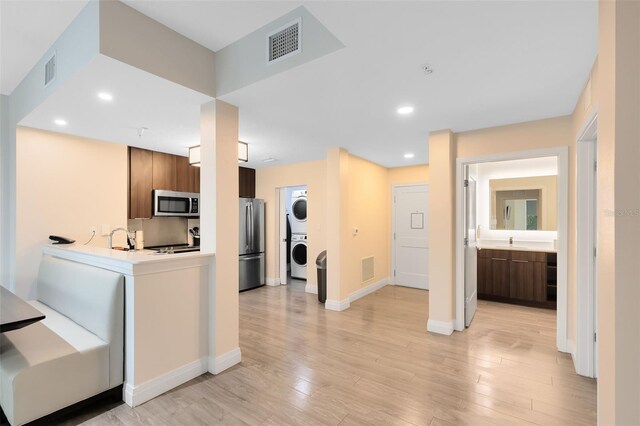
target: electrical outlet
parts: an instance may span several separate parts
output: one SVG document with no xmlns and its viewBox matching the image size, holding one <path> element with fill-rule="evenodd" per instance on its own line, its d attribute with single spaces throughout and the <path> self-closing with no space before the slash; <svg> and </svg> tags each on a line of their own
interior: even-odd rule
<svg viewBox="0 0 640 426">
<path fill-rule="evenodd" d="M 110 231 L 110 226 L 107 224 L 102 224 L 101 227 L 101 235 L 104 236 L 108 236 L 111 230 Z"/>
</svg>

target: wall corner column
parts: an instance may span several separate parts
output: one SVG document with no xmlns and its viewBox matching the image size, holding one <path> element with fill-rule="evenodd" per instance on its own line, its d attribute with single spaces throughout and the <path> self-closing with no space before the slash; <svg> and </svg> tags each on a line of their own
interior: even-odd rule
<svg viewBox="0 0 640 426">
<path fill-rule="evenodd" d="M 331 310 L 341 311 L 349 307 L 348 294 L 348 286 L 346 280 L 346 271 L 347 265 L 342 264 L 343 253 L 342 249 L 346 247 L 348 239 L 348 211 L 349 185 L 348 178 L 349 156 L 347 151 L 341 148 L 330 148 L 327 153 L 327 193 L 326 197 L 327 213 L 327 300 L 324 308 Z"/>
<path fill-rule="evenodd" d="M 427 325 L 428 331 L 449 335 L 453 333 L 455 314 L 454 309 L 455 277 L 454 263 L 455 237 L 455 156 L 456 158 L 454 135 L 449 129 L 430 133 L 428 141 L 429 153 L 430 186 L 429 191 L 430 196 L 428 221 L 429 231 L 429 319 Z"/>
<path fill-rule="evenodd" d="M 201 106 L 201 207 L 200 226 L 202 233 L 201 250 L 215 254 L 209 273 L 209 371 L 215 375 L 242 361 L 239 346 L 239 262 L 238 258 L 239 246 L 237 233 L 239 228 L 238 207 L 238 108 L 222 101 L 216 100 Z"/>
</svg>

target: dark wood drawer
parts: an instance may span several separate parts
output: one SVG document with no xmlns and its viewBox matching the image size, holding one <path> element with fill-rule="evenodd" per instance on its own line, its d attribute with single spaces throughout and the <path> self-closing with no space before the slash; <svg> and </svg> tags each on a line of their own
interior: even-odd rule
<svg viewBox="0 0 640 426">
<path fill-rule="evenodd" d="M 546 262 L 546 253 L 542 252 L 520 251 L 511 251 L 511 260 L 523 261 L 536 262 Z"/>
<path fill-rule="evenodd" d="M 482 249 L 480 249 L 478 253 L 478 257 L 483 258 L 493 258 L 503 260 L 508 260 L 511 258 L 509 250 Z"/>
</svg>

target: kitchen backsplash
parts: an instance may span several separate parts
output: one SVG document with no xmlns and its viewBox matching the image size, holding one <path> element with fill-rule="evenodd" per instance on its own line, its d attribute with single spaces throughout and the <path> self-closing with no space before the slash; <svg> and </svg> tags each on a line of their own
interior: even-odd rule
<svg viewBox="0 0 640 426">
<path fill-rule="evenodd" d="M 128 219 L 128 229 L 131 231 L 143 230 L 144 234 L 144 243 L 145 247 L 177 244 L 184 244 L 191 243 L 191 239 L 188 236 L 188 225 L 187 218 L 177 217 L 156 217 L 149 219 Z"/>
</svg>

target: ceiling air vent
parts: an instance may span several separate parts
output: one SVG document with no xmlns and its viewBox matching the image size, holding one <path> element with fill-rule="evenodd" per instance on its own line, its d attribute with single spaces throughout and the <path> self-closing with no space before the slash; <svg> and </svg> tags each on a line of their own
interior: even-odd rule
<svg viewBox="0 0 640 426">
<path fill-rule="evenodd" d="M 302 33 L 301 24 L 301 18 L 298 19 L 285 25 L 267 35 L 267 63 L 270 64 L 287 58 L 300 52 L 302 47 L 301 40 Z"/>
<path fill-rule="evenodd" d="M 51 82 L 55 80 L 57 72 L 57 64 L 56 53 L 54 52 L 50 59 L 45 63 L 44 70 L 45 77 L 44 82 L 46 88 Z"/>
</svg>

